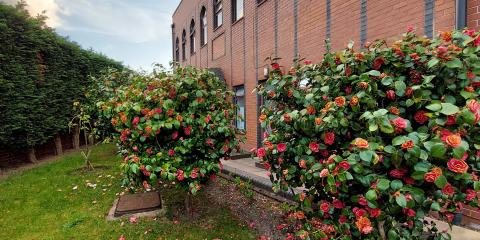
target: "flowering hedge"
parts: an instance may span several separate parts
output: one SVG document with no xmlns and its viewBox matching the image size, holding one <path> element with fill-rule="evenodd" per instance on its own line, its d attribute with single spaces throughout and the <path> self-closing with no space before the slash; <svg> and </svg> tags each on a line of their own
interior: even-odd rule
<svg viewBox="0 0 480 240">
<path fill-rule="evenodd" d="M 303 209 L 290 215 L 297 223 L 292 230 L 301 239 L 376 239 L 380 238 L 397 239 L 423 239 L 425 228 L 435 239 L 443 236 L 431 225 L 422 220 L 430 211 L 439 212 L 440 217 L 451 222 L 455 213 L 465 204 L 478 207 L 478 198 L 475 190 L 480 190 L 480 183 L 476 174 L 479 168 L 480 145 L 479 124 L 480 117 L 478 97 L 480 82 L 480 36 L 475 31 L 453 32 L 443 32 L 438 39 L 432 40 L 417 36 L 411 30 L 390 47 L 382 47 L 386 42 L 380 41 L 368 43 L 363 51 L 357 53 L 350 44 L 346 50 L 333 53 L 327 53 L 318 65 L 305 60 L 304 64 L 297 63 L 286 73 L 278 63 L 272 63 L 273 70 L 266 84 L 258 87 L 258 91 L 267 100 L 259 120 L 262 126 L 272 129 L 256 153 L 270 169 L 275 190 L 304 186 L 307 190 L 296 196 Z"/>
<path fill-rule="evenodd" d="M 232 93 L 226 89 L 225 83 L 221 81 L 211 72 L 188 67 L 176 67 L 172 74 L 156 70 L 154 76 L 135 76 L 131 85 L 118 89 L 116 95 L 108 102 L 99 104 L 104 115 L 111 118 L 111 122 L 119 134 L 116 138 L 118 144 L 124 157 L 123 167 L 127 182 L 142 184 L 147 189 L 151 188 L 152 184 L 156 184 L 159 178 L 171 180 L 176 180 L 177 184 L 194 194 L 200 189 L 202 184 L 215 175 L 221 168 L 220 158 L 229 156 L 231 149 L 237 147 L 239 141 L 236 137 L 235 129 L 231 124 L 235 116 L 235 107 L 231 101 Z"/>
</svg>

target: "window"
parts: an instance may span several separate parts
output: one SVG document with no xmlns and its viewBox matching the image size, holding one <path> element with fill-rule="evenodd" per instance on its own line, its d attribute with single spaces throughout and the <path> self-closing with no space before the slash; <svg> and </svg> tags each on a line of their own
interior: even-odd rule
<svg viewBox="0 0 480 240">
<path fill-rule="evenodd" d="M 206 44 L 208 40 L 207 39 L 207 31 L 208 33 L 207 23 L 206 8 L 204 7 L 203 6 L 200 15 L 200 30 L 201 46 L 205 45 Z"/>
<path fill-rule="evenodd" d="M 232 0 L 232 22 L 234 22 L 242 18 L 244 14 L 244 0 Z"/>
<path fill-rule="evenodd" d="M 182 60 L 186 60 L 186 48 L 185 50 L 186 46 L 186 32 L 187 31 L 183 30 L 182 35 Z"/>
<path fill-rule="evenodd" d="M 238 129 L 243 130 L 245 130 L 246 126 L 245 125 L 245 91 L 244 86 L 237 86 L 239 87 L 235 87 L 234 91 L 235 93 L 234 100 L 234 104 L 237 105 L 237 117 L 235 121 L 235 125 Z"/>
<path fill-rule="evenodd" d="M 196 34 L 195 27 L 195 22 L 192 18 L 190 26 L 190 54 L 192 55 L 196 52 L 195 37 L 195 32 Z"/>
<path fill-rule="evenodd" d="M 175 61 L 177 61 L 177 62 L 181 60 L 178 58 L 180 58 L 179 43 L 179 39 L 177 36 L 175 43 Z"/>
<path fill-rule="evenodd" d="M 214 3 L 214 9 L 213 7 L 214 13 L 214 28 L 216 28 L 222 25 L 223 23 L 223 9 L 222 0 L 214 0 L 213 5 Z"/>
</svg>

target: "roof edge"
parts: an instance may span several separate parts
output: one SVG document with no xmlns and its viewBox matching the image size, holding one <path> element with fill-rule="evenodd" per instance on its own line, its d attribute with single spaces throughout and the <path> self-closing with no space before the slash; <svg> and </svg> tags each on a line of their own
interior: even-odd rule
<svg viewBox="0 0 480 240">
<path fill-rule="evenodd" d="M 173 17 L 177 12 L 180 6 L 183 2 L 183 0 L 181 0 L 177 7 L 176 8 L 173 14 L 172 15 L 172 20 L 173 18 Z"/>
</svg>

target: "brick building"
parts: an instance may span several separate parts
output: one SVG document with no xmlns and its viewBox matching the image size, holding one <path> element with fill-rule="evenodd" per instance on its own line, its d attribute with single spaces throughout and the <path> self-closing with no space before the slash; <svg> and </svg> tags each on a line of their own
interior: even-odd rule
<svg viewBox="0 0 480 240">
<path fill-rule="evenodd" d="M 192 65 L 197 67 L 214 69 L 236 93 L 235 101 L 241 108 L 239 115 L 245 116 L 245 121 L 237 121 L 236 126 L 246 131 L 247 140 L 244 149 L 255 147 L 261 142 L 261 131 L 257 122 L 261 100 L 252 90 L 268 75 L 268 64 L 264 59 L 270 56 L 281 56 L 280 65 L 289 66 L 296 55 L 318 63 L 325 51 L 324 40 L 330 38 L 333 51 L 341 49 L 351 40 L 356 42 L 357 47 L 368 41 L 381 38 L 391 42 L 398 38 L 410 26 L 414 26 L 417 33 L 432 37 L 440 31 L 467 27 L 480 30 L 480 0 L 306 0 L 182 0 L 173 15 L 172 31 L 173 59 L 184 65 Z"/>
</svg>

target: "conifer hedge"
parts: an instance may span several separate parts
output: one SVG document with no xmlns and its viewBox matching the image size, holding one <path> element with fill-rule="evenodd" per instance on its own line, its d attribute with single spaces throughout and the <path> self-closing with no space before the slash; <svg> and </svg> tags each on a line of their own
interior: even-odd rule
<svg viewBox="0 0 480 240">
<path fill-rule="evenodd" d="M 77 101 L 82 101 L 88 88 L 94 85 L 90 77 L 97 75 L 104 69 L 109 67 L 121 69 L 121 64 L 95 52 L 81 49 L 78 45 L 59 35 L 45 25 L 43 16 L 31 17 L 25 9 L 25 5 L 21 3 L 14 7 L 0 3 L 0 110 L 2 114 L 0 118 L 0 147 L 12 149 L 32 149 L 33 146 L 44 143 L 54 135 L 63 131 L 68 131 L 68 123 L 72 116 L 72 102 Z"/>
</svg>

